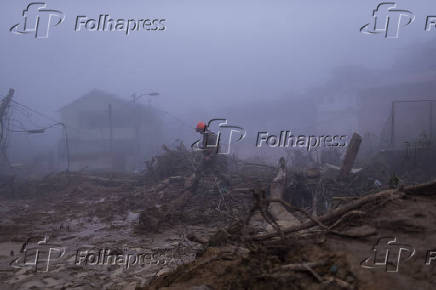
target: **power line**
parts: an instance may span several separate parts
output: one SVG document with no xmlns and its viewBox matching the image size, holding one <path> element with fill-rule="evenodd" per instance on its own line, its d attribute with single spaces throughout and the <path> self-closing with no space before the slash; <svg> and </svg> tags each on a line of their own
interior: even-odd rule
<svg viewBox="0 0 436 290">
<path fill-rule="evenodd" d="M 51 121 L 56 123 L 60 123 L 60 121 L 53 119 L 53 118 L 46 115 L 45 114 L 38 111 L 18 102 L 14 100 L 12 100 L 12 102 L 23 107 L 24 108 L 28 110 L 45 118 Z"/>
<path fill-rule="evenodd" d="M 158 111 L 162 112 L 162 113 L 166 114 L 182 124 L 184 126 L 190 129 L 192 129 L 194 128 L 188 125 L 187 124 L 187 123 L 178 117 L 172 114 L 167 111 L 154 107 L 155 110 Z"/>
<path fill-rule="evenodd" d="M 45 131 L 56 126 L 60 125 L 61 123 L 59 122 L 57 123 L 56 123 L 46 127 L 34 129 L 27 129 L 23 128 L 23 130 L 8 130 L 9 132 L 20 133 L 27 133 L 32 134 L 41 133 L 45 133 Z"/>
<path fill-rule="evenodd" d="M 29 111 L 39 115 L 55 123 L 55 125 L 61 124 L 66 127 L 79 131 L 80 131 L 80 129 L 73 127 L 64 123 L 64 122 L 54 119 L 51 117 L 47 115 L 29 107 L 16 101 L 12 100 L 12 102 L 28 110 Z"/>
<path fill-rule="evenodd" d="M 16 104 L 12 103 L 11 105 L 11 109 L 12 113 L 11 116 L 14 116 L 16 120 L 20 120 L 20 122 L 36 127 L 43 127 L 47 125 L 47 123 L 51 124 L 53 122 L 46 119 L 47 118 L 42 118 L 38 116 L 30 111 Z M 25 127 L 23 124 L 21 127 Z"/>
<path fill-rule="evenodd" d="M 67 171 L 71 170 L 70 169 L 70 158 L 69 141 L 68 132 L 67 134 L 66 126 L 64 123 L 54 119 L 38 111 L 16 101 L 12 100 L 13 103 L 18 105 L 28 110 L 49 120 L 55 123 L 51 125 L 44 128 L 34 129 L 29 130 L 15 131 L 18 132 L 22 132 L 30 134 L 43 133 L 45 132 L 45 130 L 49 129 L 56 126 L 61 126 L 63 129 L 65 140 L 67 159 Z M 10 131 L 9 127 L 8 126 L 8 131 Z"/>
</svg>

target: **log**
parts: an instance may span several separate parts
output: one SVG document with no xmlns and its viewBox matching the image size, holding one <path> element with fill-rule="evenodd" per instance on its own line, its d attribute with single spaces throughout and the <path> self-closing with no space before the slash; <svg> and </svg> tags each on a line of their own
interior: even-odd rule
<svg viewBox="0 0 436 290">
<path fill-rule="evenodd" d="M 359 150 L 362 139 L 360 135 L 356 133 L 354 133 L 351 140 L 346 153 L 342 166 L 340 170 L 340 177 L 344 177 L 348 175 L 351 171 L 356 158 Z"/>
</svg>

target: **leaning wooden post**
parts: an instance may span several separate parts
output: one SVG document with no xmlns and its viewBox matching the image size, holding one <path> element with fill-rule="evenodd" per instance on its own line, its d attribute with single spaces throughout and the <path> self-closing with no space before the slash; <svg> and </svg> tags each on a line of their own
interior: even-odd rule
<svg viewBox="0 0 436 290">
<path fill-rule="evenodd" d="M 358 134 L 354 132 L 350 142 L 348 146 L 347 150 L 342 166 L 340 170 L 340 175 L 338 176 L 342 177 L 347 176 L 351 171 L 356 158 L 362 141 L 362 137 Z"/>
</svg>

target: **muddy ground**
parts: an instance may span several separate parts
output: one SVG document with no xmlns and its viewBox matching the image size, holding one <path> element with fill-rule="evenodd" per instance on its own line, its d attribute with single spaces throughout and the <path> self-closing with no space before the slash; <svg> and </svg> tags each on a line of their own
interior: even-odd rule
<svg viewBox="0 0 436 290">
<path fill-rule="evenodd" d="M 436 221 L 436 192 L 435 185 L 413 192 L 402 189 L 388 191 L 386 196 L 352 210 L 350 214 L 329 222 L 328 226 L 334 225 L 334 231 L 315 226 L 288 234 L 282 239 L 279 235 L 265 239 L 255 239 L 265 234 L 253 230 L 242 233 L 234 218 L 245 215 L 252 205 L 251 196 L 243 191 L 220 192 L 212 188 L 202 190 L 183 212 L 157 224 L 157 230 L 151 231 L 148 216 L 157 210 L 156 217 L 164 204 L 182 191 L 184 179 L 172 178 L 152 186 L 143 184 L 135 177 L 99 177 L 82 174 L 62 174 L 17 185 L 14 195 L 2 195 L 0 205 L 0 289 L 414 289 L 433 289 L 436 278 L 435 266 L 431 258 L 436 255 L 428 251 L 436 249 L 436 236 L 434 228 Z M 370 259 L 362 264 L 365 259 L 375 255 L 373 249 L 380 238 L 390 238 L 379 242 L 377 258 L 390 251 L 387 262 L 376 265 Z M 304 223 L 305 217 L 297 214 L 298 219 Z M 406 249 L 398 256 L 398 249 L 402 247 Z M 397 238 L 388 248 L 386 243 Z M 245 184 L 249 187 L 260 185 Z M 143 212 L 148 212 L 144 219 Z"/>
<path fill-rule="evenodd" d="M 78 176 L 57 176 L 47 180 L 30 182 L 18 188 L 15 196 L 2 196 L 0 204 L 0 289 L 133 289 L 137 286 L 145 285 L 154 277 L 174 268 L 179 264 L 191 261 L 198 250 L 198 245 L 186 239 L 186 232 L 194 232 L 207 237 L 215 228 L 198 225 L 160 227 L 160 232 L 150 234 L 142 231 L 138 224 L 139 213 L 153 200 L 151 192 L 147 192 L 148 188 L 142 185 L 136 185 L 134 180 L 123 183 L 118 181 L 112 182 L 90 179 Z M 88 253 L 94 253 L 102 250 L 109 250 L 117 255 L 132 254 L 144 254 L 135 264 L 131 257 L 129 269 L 126 269 L 125 259 L 119 259 L 113 266 L 113 259 L 105 263 L 102 258 L 95 266 L 91 256 L 85 259 Z M 48 270 L 46 259 L 52 248 L 51 259 Z M 36 249 L 40 250 L 38 262 L 35 264 Z M 61 249 L 65 249 L 65 253 L 61 256 Z M 28 241 L 24 252 L 23 244 Z M 24 260 L 26 253 L 28 258 Z"/>
</svg>

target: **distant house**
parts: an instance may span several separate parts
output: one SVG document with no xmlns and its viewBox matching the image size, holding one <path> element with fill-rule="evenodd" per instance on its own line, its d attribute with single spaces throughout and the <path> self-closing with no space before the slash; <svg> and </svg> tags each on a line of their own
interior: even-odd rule
<svg viewBox="0 0 436 290">
<path fill-rule="evenodd" d="M 151 106 L 138 104 L 128 100 L 124 100 L 103 91 L 94 90 L 60 109 L 61 120 L 65 124 L 69 143 L 70 152 L 71 170 L 80 170 L 85 169 L 98 170 L 130 171 L 144 166 L 144 160 L 156 152 L 162 143 L 162 123 L 156 110 Z"/>
</svg>

